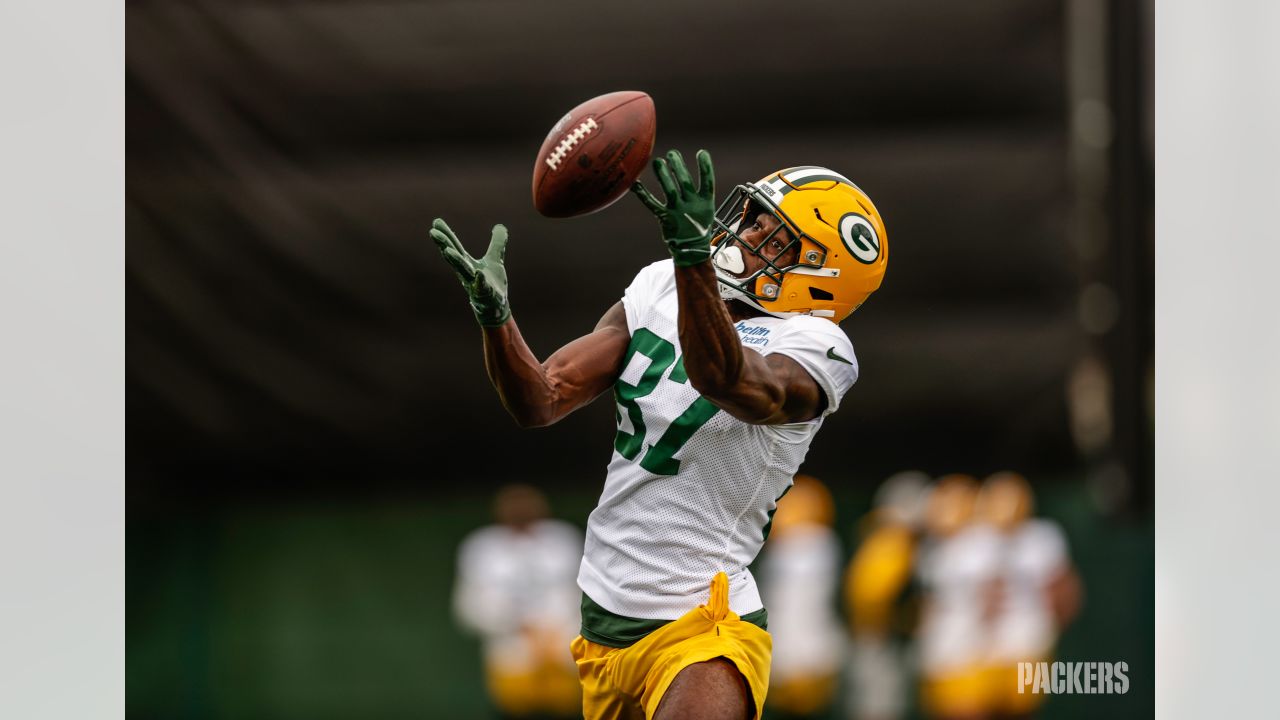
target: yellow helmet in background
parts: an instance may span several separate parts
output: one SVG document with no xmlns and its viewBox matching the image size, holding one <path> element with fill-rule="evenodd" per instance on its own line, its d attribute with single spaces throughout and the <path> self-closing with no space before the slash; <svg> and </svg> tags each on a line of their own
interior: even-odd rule
<svg viewBox="0 0 1280 720">
<path fill-rule="evenodd" d="M 772 519 L 771 536 L 775 537 L 786 534 L 793 528 L 806 525 L 830 526 L 834 520 L 834 502 L 829 489 L 818 479 L 808 475 L 799 474 L 794 477 L 793 484 L 778 501 L 776 511 Z"/>
<path fill-rule="evenodd" d="M 1024 476 L 1015 472 L 1006 471 L 993 474 L 984 481 L 977 499 L 975 511 L 981 520 L 1003 531 L 1009 531 L 1017 527 L 1031 516 L 1034 511 L 1034 495 L 1030 485 Z"/>
<path fill-rule="evenodd" d="M 940 536 L 948 536 L 967 526 L 973 520 L 975 504 L 979 489 L 978 481 L 973 476 L 960 473 L 953 473 L 938 478 L 928 496 L 924 517 L 924 526 L 927 532 Z"/>
<path fill-rule="evenodd" d="M 717 211 L 713 256 L 722 296 L 728 299 L 740 299 L 773 316 L 813 315 L 839 323 L 860 306 L 880 285 L 887 265 L 888 253 L 887 235 L 882 218 L 868 196 L 846 177 L 824 167 L 803 166 L 783 169 L 756 182 L 736 186 Z M 728 272 L 723 258 L 717 263 L 717 257 L 732 246 L 765 260 L 762 269 L 743 279 Z M 772 214 L 781 226 L 754 247 L 741 238 L 737 232 L 744 219 L 756 217 L 761 212 Z M 784 227 L 793 236 L 778 255 L 780 258 L 798 244 L 800 248 L 794 264 L 775 266 L 760 250 Z"/>
</svg>

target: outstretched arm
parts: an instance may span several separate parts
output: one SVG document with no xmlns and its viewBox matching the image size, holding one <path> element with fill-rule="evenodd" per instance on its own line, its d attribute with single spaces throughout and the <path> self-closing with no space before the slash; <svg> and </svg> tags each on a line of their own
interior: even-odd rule
<svg viewBox="0 0 1280 720">
<path fill-rule="evenodd" d="M 704 150 L 697 153 L 702 185 L 697 189 L 678 151 L 654 160 L 654 168 L 668 201 L 663 205 L 637 181 L 632 190 L 661 223 L 663 236 L 673 257 L 679 308 L 678 330 L 684 357 L 684 366 L 690 382 L 704 397 L 736 418 L 752 424 L 776 424 L 805 421 L 817 417 L 825 408 L 826 398 L 816 381 L 795 360 L 779 354 L 765 356 L 744 350 L 718 288 L 718 282 L 709 259 L 711 255 L 710 239 L 714 224 L 714 175 L 709 154 Z"/>
<path fill-rule="evenodd" d="M 514 319 L 510 319 L 501 326 L 484 328 L 484 350 L 486 370 L 504 406 L 521 427 L 543 427 L 554 423 L 594 399 L 614 385 L 620 372 L 620 365 L 630 339 L 623 304 L 619 301 L 605 313 L 592 332 L 569 343 L 555 352 L 544 362 L 540 362 L 525 343 Z"/>
<path fill-rule="evenodd" d="M 508 235 L 504 226 L 495 225 L 488 251 L 480 258 L 471 257 L 444 220 L 436 219 L 430 233 L 445 259 L 453 268 L 468 295 L 474 314 L 482 328 L 486 370 L 506 409 L 521 427 L 539 427 L 552 424 L 592 400 L 613 385 L 620 372 L 620 365 L 630 340 L 622 302 L 616 303 L 601 319 L 592 332 L 564 346 L 544 362 L 538 360 L 522 337 L 509 308 L 507 279 L 504 262 Z"/>
<path fill-rule="evenodd" d="M 825 396 L 812 376 L 794 360 L 780 353 L 767 356 L 744 349 L 719 292 L 715 275 L 708 261 L 698 265 L 676 268 L 676 283 L 679 306 L 678 330 L 685 361 L 685 369 L 691 383 L 703 396 L 736 418 L 752 424 L 776 424 L 806 421 L 817 417 L 825 407 Z"/>
</svg>

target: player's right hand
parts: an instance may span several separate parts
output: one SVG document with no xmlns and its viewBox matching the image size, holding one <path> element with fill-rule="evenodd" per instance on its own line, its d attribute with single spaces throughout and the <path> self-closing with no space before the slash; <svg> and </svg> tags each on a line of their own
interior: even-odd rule
<svg viewBox="0 0 1280 720">
<path fill-rule="evenodd" d="M 666 197 L 666 203 L 661 202 L 637 180 L 631 189 L 645 207 L 660 220 L 663 237 L 677 266 L 691 266 L 707 261 L 711 255 L 711 239 L 715 216 L 715 183 L 710 154 L 705 150 L 699 150 L 696 156 L 701 178 L 700 186 L 696 187 L 680 153 L 672 149 L 665 158 L 655 158 L 652 166 Z"/>
<path fill-rule="evenodd" d="M 496 327 L 505 323 L 511 314 L 508 298 L 508 283 L 504 260 L 509 233 L 503 224 L 494 225 L 489 246 L 485 254 L 479 258 L 472 257 L 463 247 L 455 234 L 442 219 L 436 218 L 429 233 L 445 260 L 451 265 L 467 293 L 476 319 L 482 327 Z"/>
</svg>

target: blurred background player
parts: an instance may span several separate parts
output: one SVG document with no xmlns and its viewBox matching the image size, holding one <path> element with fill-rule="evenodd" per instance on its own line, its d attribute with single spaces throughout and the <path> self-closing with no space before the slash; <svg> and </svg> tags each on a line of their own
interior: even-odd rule
<svg viewBox="0 0 1280 720">
<path fill-rule="evenodd" d="M 549 518 L 548 504 L 542 492 L 528 485 L 514 484 L 499 489 L 494 502 L 495 524 L 474 531 L 460 544 L 453 606 L 458 621 L 482 639 L 487 689 L 494 704 L 505 718 L 575 718 L 580 713 L 580 693 L 575 665 L 566 647 L 577 634 L 579 621 L 576 576 L 583 545 L 582 533 L 569 523 Z"/>
<path fill-rule="evenodd" d="M 940 477 L 928 497 L 924 517 L 925 535 L 917 570 L 924 594 L 917 640 L 923 711 L 927 716 L 954 720 L 986 717 L 987 707 L 984 667 L 987 632 L 987 598 L 999 564 L 999 538 L 991 527 L 973 523 L 978 484 L 971 475 L 953 474 Z"/>
<path fill-rule="evenodd" d="M 851 642 L 848 681 L 848 716 L 860 720 L 887 720 L 904 717 L 908 693 L 907 644 L 916 620 L 918 601 L 913 577 L 925 501 L 928 497 L 930 477 L 922 472 L 905 470 L 886 479 L 876 493 L 872 509 L 859 523 L 860 542 L 846 569 L 844 583 L 844 604 L 850 624 Z"/>
<path fill-rule="evenodd" d="M 765 604 L 769 609 L 769 625 L 773 640 L 773 656 L 767 707 L 772 718 L 800 718 L 824 716 L 835 697 L 841 657 L 842 629 L 835 611 L 841 551 L 838 537 L 831 527 L 834 519 L 834 504 L 828 488 L 818 479 L 803 474 L 795 477 L 793 486 L 779 499 L 761 561 L 759 582 Z"/>
<path fill-rule="evenodd" d="M 1033 517 L 1034 498 L 1030 485 L 1021 474 L 1002 471 L 987 478 L 976 501 L 975 513 L 979 521 L 994 529 L 999 535 L 999 554 L 997 572 L 988 600 L 990 623 L 986 660 L 988 693 L 992 716 L 1005 718 L 1028 717 L 1046 697 L 1042 693 L 1018 692 L 1017 663 L 1049 661 L 1062 629 L 1077 614 L 1081 600 L 1081 585 L 1069 557 L 1065 535 L 1057 523 L 1047 519 Z"/>
</svg>

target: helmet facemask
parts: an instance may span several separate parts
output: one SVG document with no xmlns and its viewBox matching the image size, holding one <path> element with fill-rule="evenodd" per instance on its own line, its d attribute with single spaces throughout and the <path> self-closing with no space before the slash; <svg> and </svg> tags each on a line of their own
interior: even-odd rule
<svg viewBox="0 0 1280 720">
<path fill-rule="evenodd" d="M 726 299 L 738 299 L 759 310 L 784 317 L 796 313 L 771 311 L 768 306 L 779 297 L 786 273 L 800 267 L 820 268 L 825 258 L 825 248 L 801 231 L 752 184 L 737 185 L 722 203 L 716 213 L 711 260 L 718 279 L 721 296 Z M 740 235 L 740 231 L 752 225 L 760 214 L 770 215 L 778 224 L 754 245 Z M 758 269 L 746 275 L 742 274 L 746 268 L 745 256 L 753 256 L 760 261 Z M 780 234 L 783 241 L 779 249 L 771 244 Z"/>
</svg>

